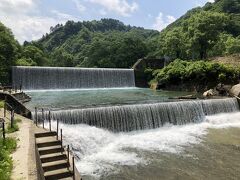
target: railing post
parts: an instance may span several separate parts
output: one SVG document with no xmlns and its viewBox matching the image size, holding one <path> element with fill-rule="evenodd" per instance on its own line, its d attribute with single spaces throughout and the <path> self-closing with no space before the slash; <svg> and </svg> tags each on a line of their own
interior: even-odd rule
<svg viewBox="0 0 240 180">
<path fill-rule="evenodd" d="M 51 132 L 51 117 L 50 110 L 48 115 L 49 125 L 49 129 Z"/>
<path fill-rule="evenodd" d="M 57 118 L 57 139 L 58 141 L 59 128 L 59 120 Z"/>
<path fill-rule="evenodd" d="M 6 117 L 6 102 L 4 102 L 4 117 Z"/>
<path fill-rule="evenodd" d="M 3 120 L 2 125 L 2 132 L 3 130 L 2 134 L 3 132 L 3 138 L 5 141 L 5 122 Z"/>
<path fill-rule="evenodd" d="M 69 165 L 70 163 L 70 148 L 68 144 L 67 151 L 68 163 Z M 68 167 L 68 169 L 69 169 L 69 168 Z"/>
<path fill-rule="evenodd" d="M 60 136 L 61 144 L 61 148 L 63 148 L 63 144 L 62 139 L 63 141 L 62 133 L 62 129 L 60 129 Z"/>
<path fill-rule="evenodd" d="M 44 109 L 42 107 L 42 118 L 43 128 L 44 130 Z"/>
<path fill-rule="evenodd" d="M 11 119 L 10 117 L 11 124 L 11 128 L 13 128 L 14 120 L 14 110 L 11 110 Z"/>
<path fill-rule="evenodd" d="M 73 180 L 75 180 L 75 167 L 74 156 L 72 157 L 72 161 L 73 175 Z"/>
<path fill-rule="evenodd" d="M 37 111 L 37 107 L 35 107 L 35 121 L 37 127 L 38 125 L 38 118 Z"/>
</svg>

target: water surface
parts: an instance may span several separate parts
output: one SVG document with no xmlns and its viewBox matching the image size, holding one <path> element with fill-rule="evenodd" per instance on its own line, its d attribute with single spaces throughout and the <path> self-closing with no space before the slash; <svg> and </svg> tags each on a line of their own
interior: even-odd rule
<svg viewBox="0 0 240 180">
<path fill-rule="evenodd" d="M 25 104 L 32 110 L 36 107 L 44 107 L 54 109 L 62 109 L 83 108 L 99 106 L 107 106 L 127 104 L 132 104 L 153 103 L 158 102 L 169 101 L 169 97 L 181 96 L 189 94 L 189 92 L 164 91 L 155 91 L 150 89 L 138 88 L 122 88 L 118 89 L 96 89 L 74 90 L 61 90 L 55 91 L 57 90 L 47 91 L 27 91 L 26 93 L 31 96 L 32 100 Z"/>
</svg>

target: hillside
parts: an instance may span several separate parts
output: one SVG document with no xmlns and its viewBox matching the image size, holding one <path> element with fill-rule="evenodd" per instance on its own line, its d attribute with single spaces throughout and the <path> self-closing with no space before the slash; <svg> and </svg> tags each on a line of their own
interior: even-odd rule
<svg viewBox="0 0 240 180">
<path fill-rule="evenodd" d="M 126 67 L 130 67 L 134 64 L 136 60 L 147 55 L 148 51 L 146 44 L 147 40 L 159 32 L 152 30 L 146 30 L 142 28 L 129 26 L 124 25 L 122 22 L 112 19 L 103 19 L 99 21 L 89 21 L 77 22 L 69 21 L 64 25 L 57 25 L 51 29 L 51 33 L 44 36 L 37 42 L 49 55 L 53 66 L 70 66 L 93 67 L 117 67 L 121 68 Z"/>
<path fill-rule="evenodd" d="M 180 58 L 185 60 L 198 59 L 206 59 L 210 57 L 228 55 L 240 52 L 240 4 L 239 0 L 216 0 L 215 3 L 207 3 L 204 7 L 200 7 L 190 10 L 184 15 L 170 25 L 160 33 L 156 31 L 143 29 L 143 28 L 128 26 L 117 20 L 111 19 L 103 19 L 99 21 L 89 21 L 77 22 L 69 21 L 64 25 L 57 25 L 51 28 L 50 34 L 46 34 L 38 41 L 33 43 L 48 54 L 49 60 L 49 65 L 54 66 L 68 66 L 91 67 L 114 67 L 127 68 L 132 66 L 137 59 L 144 57 L 159 58 L 164 56 L 168 56 L 172 59 Z"/>
<path fill-rule="evenodd" d="M 240 0 L 216 0 L 215 3 L 207 3 L 204 7 L 200 8 L 200 7 L 192 9 L 173 23 L 169 25 L 166 29 L 161 32 L 159 36 L 152 39 L 153 47 L 155 44 L 155 50 L 149 53 L 150 56 L 157 57 L 168 56 L 172 58 L 172 59 L 179 58 L 187 60 L 196 59 L 206 59 L 210 57 L 218 56 L 227 55 L 240 52 L 240 45 L 239 47 L 240 39 Z"/>
<path fill-rule="evenodd" d="M 234 67 L 239 67 L 240 69 L 240 54 L 231 54 L 233 55 L 226 56 L 216 57 L 210 58 L 211 61 L 216 62 L 221 64 L 225 64 L 230 65 Z"/>
</svg>

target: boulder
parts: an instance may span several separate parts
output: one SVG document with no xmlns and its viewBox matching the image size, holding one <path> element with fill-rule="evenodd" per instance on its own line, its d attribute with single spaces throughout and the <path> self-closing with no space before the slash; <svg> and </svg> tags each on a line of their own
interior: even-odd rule
<svg viewBox="0 0 240 180">
<path fill-rule="evenodd" d="M 229 92 L 232 87 L 231 85 L 225 85 L 221 83 L 217 85 L 215 89 L 218 95 L 223 96 L 228 96 L 229 94 Z"/>
<path fill-rule="evenodd" d="M 238 84 L 234 86 L 230 89 L 230 94 L 231 96 L 235 96 L 240 97 L 240 84 Z"/>
<path fill-rule="evenodd" d="M 215 94 L 214 90 L 212 89 L 209 90 L 203 93 L 203 96 L 206 97 L 214 96 Z"/>
</svg>

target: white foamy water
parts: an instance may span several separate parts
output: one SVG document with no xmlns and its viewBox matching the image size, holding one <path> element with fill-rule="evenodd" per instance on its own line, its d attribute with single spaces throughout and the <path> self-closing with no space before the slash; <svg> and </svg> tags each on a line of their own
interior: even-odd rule
<svg viewBox="0 0 240 180">
<path fill-rule="evenodd" d="M 60 124 L 60 126 L 63 130 L 65 144 L 70 144 L 73 148 L 74 152 L 79 158 L 77 166 L 82 175 L 88 175 L 97 178 L 104 174 L 115 173 L 119 170 L 115 167 L 118 165 L 132 165 L 143 164 L 147 165 L 151 159 L 147 159 L 139 152 L 152 152 L 159 153 L 163 152 L 174 153 L 182 153 L 185 148 L 189 146 L 201 143 L 202 139 L 207 133 L 208 128 L 218 128 L 240 127 L 240 112 L 236 113 L 228 113 L 211 116 L 207 116 L 203 122 L 198 124 L 190 124 L 182 126 L 175 126 L 168 124 L 160 128 L 151 130 L 139 131 L 128 133 L 114 133 L 98 128 L 85 125 L 68 125 Z"/>
</svg>

